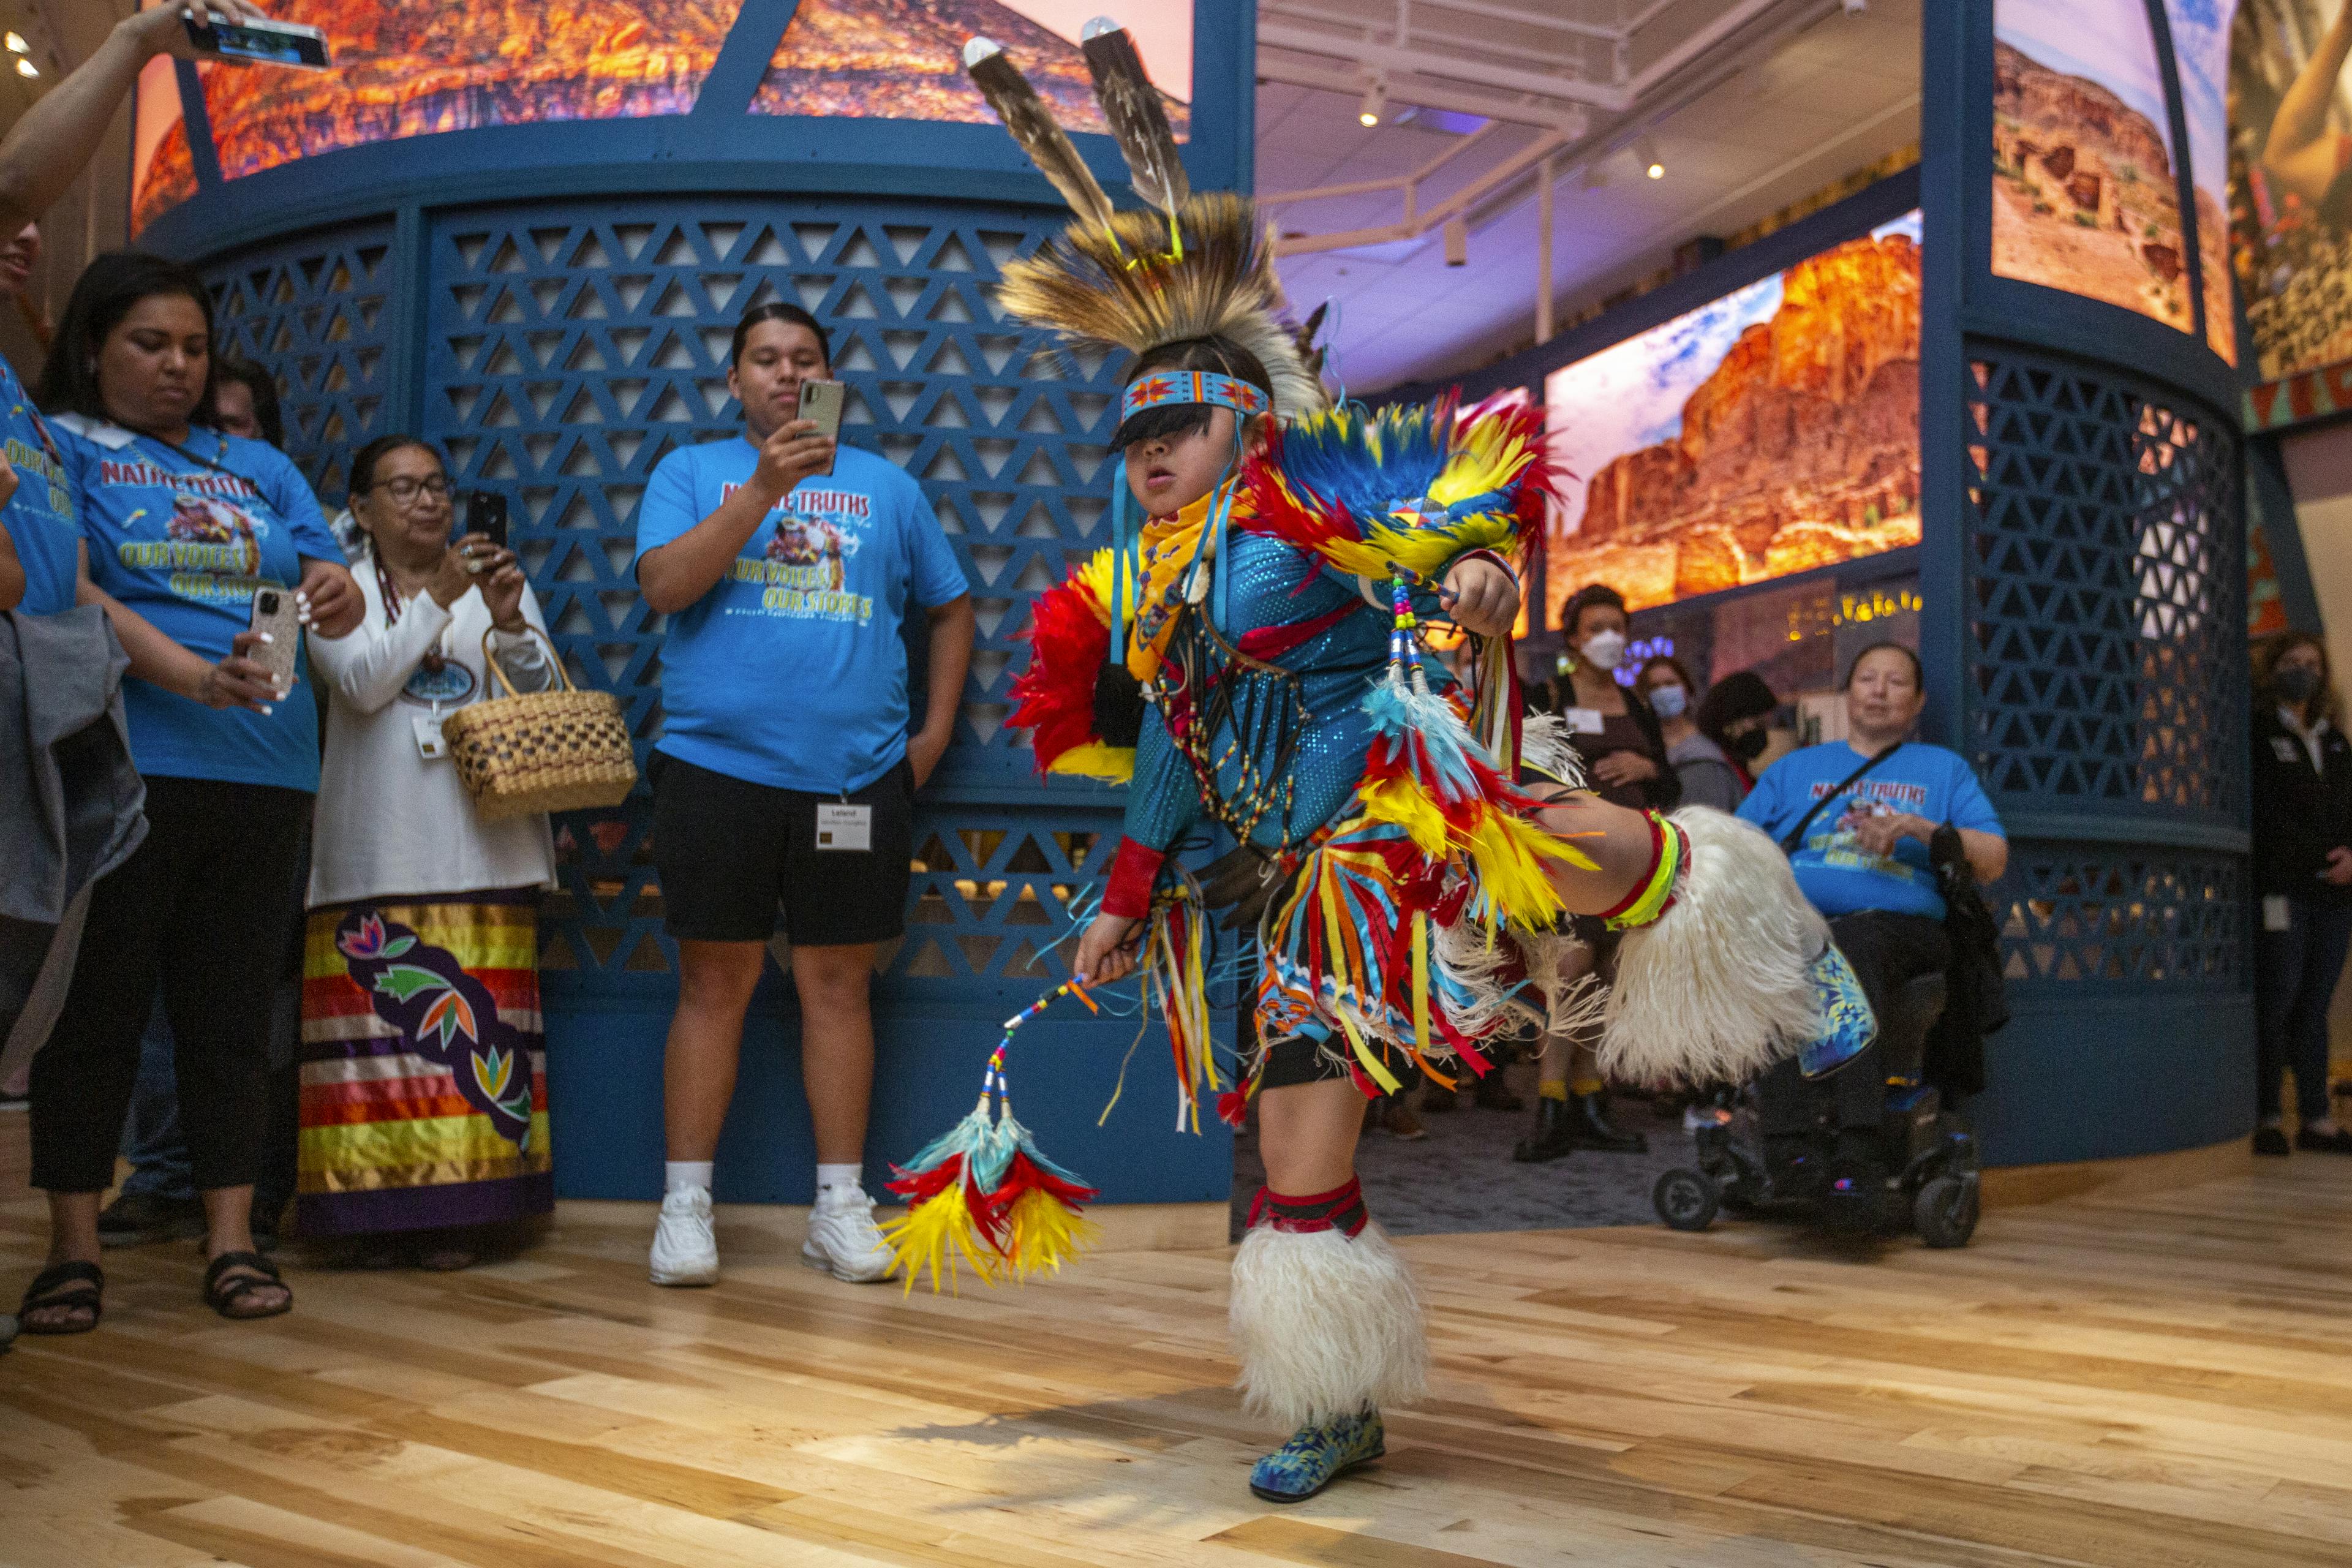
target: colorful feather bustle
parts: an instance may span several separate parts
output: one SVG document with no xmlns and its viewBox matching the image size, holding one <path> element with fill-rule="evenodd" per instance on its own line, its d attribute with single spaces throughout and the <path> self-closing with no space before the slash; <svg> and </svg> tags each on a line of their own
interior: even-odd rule
<svg viewBox="0 0 2352 1568">
<path fill-rule="evenodd" d="M 1011 1112 L 1004 1061 L 1019 1026 L 1065 994 L 1075 994 L 1092 1011 L 1097 1006 L 1076 981 L 1066 983 L 1007 1022 L 1003 1037 L 989 1058 L 979 1099 L 972 1111 L 897 1171 L 888 1189 L 909 1203 L 908 1214 L 882 1228 L 907 1291 L 928 1271 L 933 1290 L 957 1284 L 965 1268 L 991 1285 L 1053 1270 L 1098 1238 L 1098 1229 L 1081 1214 L 1097 1191 L 1043 1154 L 1030 1131 Z"/>
<path fill-rule="evenodd" d="M 1010 686 L 1014 706 L 1006 722 L 1029 731 L 1039 772 L 1093 777 L 1117 784 L 1128 782 L 1133 773 L 1134 749 L 1105 743 L 1096 733 L 1095 684 L 1108 657 L 1111 635 L 1112 552 L 1106 549 L 1032 601 L 1032 625 L 1024 637 L 1031 646 L 1031 661 Z"/>
<path fill-rule="evenodd" d="M 1488 548 L 1510 559 L 1523 558 L 1539 537 L 1550 480 L 1544 450 L 1541 409 L 1492 403 L 1461 412 L 1450 397 L 1429 405 L 1394 405 L 1371 412 L 1356 405 L 1337 407 L 1286 425 L 1252 465 L 1260 527 L 1313 552 L 1348 574 L 1379 581 L 1401 565 L 1419 578 L 1433 578 L 1464 552 Z"/>
</svg>

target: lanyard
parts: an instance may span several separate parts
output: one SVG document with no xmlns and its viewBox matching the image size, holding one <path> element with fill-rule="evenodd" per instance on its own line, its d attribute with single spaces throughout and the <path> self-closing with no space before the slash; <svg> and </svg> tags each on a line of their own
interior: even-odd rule
<svg viewBox="0 0 2352 1568">
<path fill-rule="evenodd" d="M 371 548 L 370 553 L 383 605 L 385 624 L 388 632 L 394 626 L 404 606 L 404 601 L 380 553 Z M 423 668 L 429 673 L 437 673 L 446 667 L 446 659 L 437 644 L 424 654 L 420 662 Z"/>
</svg>

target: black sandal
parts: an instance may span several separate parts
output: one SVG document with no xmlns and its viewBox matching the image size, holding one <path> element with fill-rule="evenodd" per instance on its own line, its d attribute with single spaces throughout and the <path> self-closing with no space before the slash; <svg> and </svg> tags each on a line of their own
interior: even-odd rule
<svg viewBox="0 0 2352 1568">
<path fill-rule="evenodd" d="M 90 1331 L 98 1326 L 103 1311 L 103 1272 L 98 1264 L 70 1259 L 47 1268 L 32 1280 L 19 1304 L 18 1323 L 21 1333 L 37 1335 L 68 1335 Z M 58 1310 L 71 1313 L 86 1310 L 89 1315 L 86 1321 L 69 1317 L 65 1323 L 51 1325 L 34 1321 L 33 1314 Z"/>
<path fill-rule="evenodd" d="M 213 1259 L 205 1275 L 203 1300 L 221 1317 L 234 1321 L 251 1321 L 279 1315 L 290 1310 L 292 1299 L 275 1263 L 260 1253 L 248 1251 L 225 1252 Z M 287 1291 L 283 1302 L 259 1310 L 243 1310 L 251 1297 L 274 1287 Z M 228 1277 L 231 1270 L 241 1268 L 253 1272 L 235 1278 Z"/>
</svg>

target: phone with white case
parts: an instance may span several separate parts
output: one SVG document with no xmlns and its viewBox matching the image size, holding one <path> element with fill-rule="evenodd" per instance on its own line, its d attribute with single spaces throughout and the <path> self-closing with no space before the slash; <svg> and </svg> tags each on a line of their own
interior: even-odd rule
<svg viewBox="0 0 2352 1568">
<path fill-rule="evenodd" d="M 265 583 L 254 591 L 249 629 L 267 634 L 271 640 L 249 649 L 247 657 L 268 668 L 278 698 L 286 697 L 293 687 L 299 652 L 301 629 L 293 591 Z"/>
</svg>

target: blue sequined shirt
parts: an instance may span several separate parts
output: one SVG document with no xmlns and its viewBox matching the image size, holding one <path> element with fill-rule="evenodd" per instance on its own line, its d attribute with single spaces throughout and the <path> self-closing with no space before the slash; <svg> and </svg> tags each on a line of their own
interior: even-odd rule
<svg viewBox="0 0 2352 1568">
<path fill-rule="evenodd" d="M 1293 762 L 1294 787 L 1253 829 L 1252 843 L 1278 850 L 1309 837 L 1347 806 L 1362 775 L 1373 730 L 1361 704 L 1369 688 L 1385 673 L 1392 616 L 1365 600 L 1354 581 L 1326 569 L 1318 558 L 1271 534 L 1236 530 L 1227 542 L 1231 625 L 1220 628 L 1230 644 L 1255 630 L 1297 625 L 1349 611 L 1297 647 L 1269 660 L 1296 675 L 1307 718 Z M 1163 853 L 1208 817 L 1193 770 L 1155 706 L 1144 715 L 1124 825 L 1127 838 Z M 1237 755 L 1221 762 L 1216 773 L 1217 788 L 1229 799 L 1239 794 L 1246 773 Z M 1212 739 L 1212 754 L 1225 760 L 1234 737 L 1226 724 Z M 1188 616 L 1176 636 L 1207 641 L 1197 616 Z M 1452 684 L 1442 665 L 1425 657 L 1433 688 Z M 1433 596 L 1415 595 L 1415 613 L 1429 614 L 1436 607 Z M 1255 758 L 1258 770 L 1271 769 L 1272 758 Z M 1213 668 L 1220 655 L 1210 654 L 1199 663 Z"/>
</svg>

